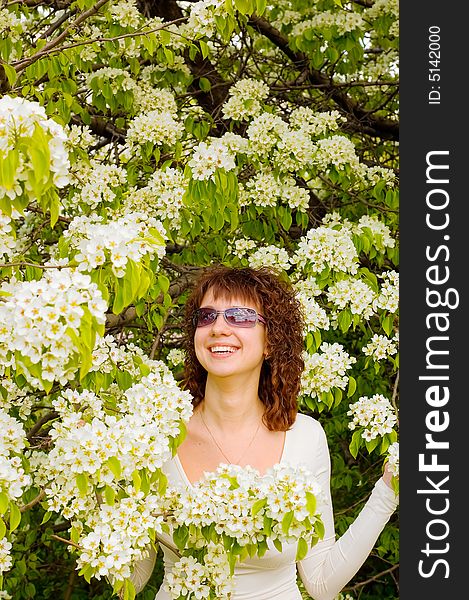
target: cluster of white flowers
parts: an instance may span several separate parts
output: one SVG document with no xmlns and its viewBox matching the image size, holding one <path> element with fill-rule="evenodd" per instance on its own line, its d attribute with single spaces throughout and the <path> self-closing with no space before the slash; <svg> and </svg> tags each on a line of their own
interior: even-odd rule
<svg viewBox="0 0 469 600">
<path fill-rule="evenodd" d="M 328 138 L 321 139 L 317 141 L 314 156 L 314 161 L 320 169 L 326 170 L 332 165 L 339 170 L 350 164 L 355 170 L 359 164 L 359 159 L 356 153 L 354 143 L 348 138 L 341 135 L 334 135 Z"/>
<path fill-rule="evenodd" d="M 130 577 L 133 563 L 146 557 L 150 542 L 149 529 L 161 534 L 162 530 L 161 525 L 163 518 L 159 513 L 161 507 L 160 498 L 154 494 L 145 495 L 141 492 L 136 492 L 131 486 L 127 486 L 126 491 L 128 496 L 111 505 L 102 503 L 97 510 L 92 512 L 85 521 L 83 534 L 78 541 L 80 548 L 77 560 L 77 569 L 90 565 L 93 569 L 93 575 L 97 580 L 107 576 L 112 580 L 122 580 Z"/>
<path fill-rule="evenodd" d="M 4 538 L 0 538 L 0 573 L 10 570 L 13 564 L 10 552 L 12 547 L 12 545 L 5 536 Z"/>
<path fill-rule="evenodd" d="M 87 167 L 81 168 L 77 178 L 79 191 L 77 200 L 77 195 L 73 195 L 64 205 L 76 211 L 76 203 L 80 201 L 94 210 L 101 204 L 110 204 L 115 200 L 117 190 L 127 182 L 127 173 L 123 168 L 110 164 L 103 164 L 93 159 Z"/>
<path fill-rule="evenodd" d="M 342 344 L 323 342 L 319 348 L 320 352 L 312 354 L 304 352 L 303 355 L 305 366 L 301 379 L 301 386 L 302 394 L 317 398 L 322 392 L 328 392 L 335 387 L 343 390 L 347 385 L 349 379 L 346 375 L 346 371 L 356 362 L 356 358 L 348 354 L 343 348 Z"/>
<path fill-rule="evenodd" d="M 336 29 L 338 34 L 342 35 L 355 30 L 364 28 L 365 22 L 360 14 L 355 12 L 347 11 L 334 12 L 330 11 L 323 11 L 316 14 L 312 19 L 299 23 L 293 27 L 291 35 L 296 37 L 301 36 L 307 31 L 311 30 L 316 31 L 326 28 Z"/>
<path fill-rule="evenodd" d="M 136 82 L 128 72 L 120 68 L 108 67 L 104 67 L 97 70 L 90 74 L 87 79 L 87 85 L 91 87 L 94 79 L 103 80 L 107 84 L 109 84 L 113 93 L 116 94 L 121 91 L 126 92 L 131 92 L 133 93 L 136 87 Z"/>
<path fill-rule="evenodd" d="M 2 7 L 0 10 L 0 32 L 2 32 L 2 38 L 7 31 L 8 40 L 13 44 L 19 40 L 26 24 L 12 11 Z M 15 60 L 15 56 L 9 55 L 9 61 Z"/>
<path fill-rule="evenodd" d="M 59 188 L 63 188 L 68 184 L 69 158 L 65 145 L 66 139 L 64 128 L 55 121 L 47 117 L 45 108 L 38 103 L 19 97 L 12 97 L 5 95 L 0 100 L 0 157 L 5 157 L 12 152 L 17 154 L 16 166 L 10 186 L 0 185 L 0 198 L 6 196 L 12 200 L 24 194 L 36 200 L 35 194 L 29 181 L 31 173 L 35 172 L 34 164 L 29 153 L 23 150 L 19 151 L 17 142 L 19 138 L 25 139 L 34 137 L 36 127 L 40 127 L 47 143 L 47 148 L 43 148 L 50 154 L 50 160 L 40 183 L 45 184 L 52 176 L 52 184 Z M 11 166 L 16 163 L 10 161 Z M 31 143 L 38 144 L 37 140 Z"/>
<path fill-rule="evenodd" d="M 291 264 L 290 258 L 286 250 L 275 245 L 268 245 L 259 248 L 248 257 L 248 263 L 250 267 L 256 269 L 265 266 L 274 268 L 276 270 L 287 270 L 290 268 Z"/>
<path fill-rule="evenodd" d="M 193 155 L 188 164 L 191 169 L 193 179 L 200 180 L 204 180 L 213 179 L 216 169 L 222 169 L 229 171 L 236 169 L 235 155 L 222 138 L 212 138 L 207 142 L 200 142 L 194 149 Z"/>
<path fill-rule="evenodd" d="M 354 274 L 357 272 L 359 264 L 357 252 L 350 233 L 345 230 L 337 230 L 330 227 L 322 226 L 308 230 L 306 235 L 301 238 L 298 244 L 298 248 L 292 261 L 300 267 L 306 267 L 314 273 L 319 273 L 327 267 L 333 271 L 339 271 Z"/>
<path fill-rule="evenodd" d="M 247 134 L 251 153 L 258 155 L 262 158 L 267 158 L 277 144 L 289 130 L 287 123 L 278 116 L 270 113 L 264 113 L 254 118 L 247 129 Z"/>
<path fill-rule="evenodd" d="M 377 361 L 385 359 L 396 354 L 398 350 L 398 334 L 391 339 L 383 335 L 374 334 L 371 340 L 362 349 L 363 353 L 368 356 L 372 356 L 375 361 Z"/>
<path fill-rule="evenodd" d="M 171 348 L 168 353 L 166 359 L 169 364 L 173 366 L 178 366 L 184 364 L 186 357 L 185 351 L 181 349 L 177 348 Z"/>
<path fill-rule="evenodd" d="M 208 546 L 201 533 L 202 527 L 213 527 L 216 534 L 225 536 L 243 546 L 250 544 L 269 543 L 275 540 L 281 543 L 295 543 L 301 537 L 308 542 L 319 537 L 315 525 L 321 518 L 316 512 L 316 501 L 322 491 L 314 476 L 303 466 L 293 466 L 286 464 L 277 464 L 261 476 L 258 471 L 249 466 L 220 465 L 214 473 L 205 473 L 205 477 L 190 488 L 168 491 L 166 510 L 171 512 L 171 523 L 176 527 L 183 525 L 190 528 L 186 550 Z M 190 556 L 185 556 L 177 563 L 168 580 L 167 590 L 172 598 L 192 594 L 196 597 L 208 597 L 213 577 L 211 566 L 214 562 L 221 577 L 217 578 L 216 598 L 229 598 L 230 587 L 226 587 L 230 582 L 229 571 L 221 543 L 211 546 L 204 558 L 204 565 Z M 287 517 L 291 523 L 288 530 L 283 529 Z M 266 521 L 270 533 L 266 535 Z"/>
<path fill-rule="evenodd" d="M 159 169 L 154 172 L 149 179 L 145 187 L 137 189 L 132 189 L 129 194 L 124 200 L 124 209 L 142 212 L 155 217 L 162 221 L 169 220 L 173 229 L 178 226 L 180 215 L 180 211 L 183 205 L 183 197 L 186 190 L 186 181 L 182 172 L 174 168 L 169 167 L 164 170 Z"/>
<path fill-rule="evenodd" d="M 21 497 L 26 487 L 31 484 L 31 477 L 25 473 L 20 456 L 25 447 L 26 435 L 21 423 L 12 417 L 2 408 L 0 408 L 0 492 L 7 497 L 9 501 L 14 501 Z M 10 553 L 12 546 L 11 542 L 5 537 L 0 538 L 0 574 L 10 569 L 12 565 L 12 561 Z"/>
<path fill-rule="evenodd" d="M 330 320 L 325 310 L 319 305 L 317 301 L 308 294 L 304 292 L 298 292 L 297 297 L 302 307 L 304 316 L 305 326 L 305 333 L 323 330 L 328 330 L 330 327 Z"/>
<path fill-rule="evenodd" d="M 365 11 L 366 16 L 374 19 L 384 15 L 390 14 L 398 20 L 400 12 L 399 7 L 399 0 L 375 0 L 372 6 L 368 7 Z"/>
<path fill-rule="evenodd" d="M 190 392 L 180 390 L 168 368 L 162 364 L 160 369 L 152 372 L 123 392 L 115 391 L 111 400 L 105 393 L 102 397 L 88 390 L 81 392 L 66 390 L 53 402 L 54 408 L 62 417 L 62 422 L 54 424 L 50 434 L 55 444 L 48 456 L 48 472 L 61 471 L 75 473 L 85 473 L 94 478 L 100 472 L 101 479 L 92 480 L 97 485 L 103 482 L 114 485 L 122 479 L 132 482 L 132 473 L 136 470 L 146 469 L 153 473 L 171 457 L 170 440 L 178 435 L 180 419 L 188 420 L 192 412 Z M 120 462 L 119 476 L 110 469 L 109 460 L 112 456 Z M 120 415 L 107 414 L 107 409 Z"/>
<path fill-rule="evenodd" d="M 169 593 L 171 598 L 176 599 L 183 597 L 193 597 L 199 599 L 208 598 L 210 594 L 210 586 L 208 585 L 209 575 L 208 569 L 195 558 L 192 556 L 182 556 L 174 565 L 171 571 L 167 576 L 167 581 L 164 586 L 165 591 Z M 220 596 L 216 596 L 224 599 L 225 595 Z"/>
<path fill-rule="evenodd" d="M 90 368 L 90 372 L 108 373 L 115 373 L 117 369 L 120 373 L 124 371 L 130 374 L 134 381 L 140 378 L 142 374 L 141 364 L 145 364 L 149 368 L 161 368 L 159 361 L 152 361 L 146 356 L 141 348 L 132 343 L 123 344 L 119 344 L 112 335 L 106 335 L 103 337 L 97 335 L 92 354 L 92 364 Z"/>
<path fill-rule="evenodd" d="M 154 146 L 161 146 L 163 145 L 174 146 L 181 136 L 184 128 L 183 124 L 172 114 L 168 111 L 153 110 L 148 112 L 137 115 L 129 124 L 127 132 L 126 143 L 124 151 L 125 155 L 135 152 L 140 152 L 140 146 L 148 142 Z"/>
<path fill-rule="evenodd" d="M 391 472 L 394 477 L 399 477 L 399 442 L 393 442 L 388 449 L 388 464 Z"/>
<path fill-rule="evenodd" d="M 9 216 L 0 211 L 0 260 L 4 259 L 4 257 L 9 258 L 12 256 L 16 247 L 16 237 L 14 227 L 13 229 L 14 222 Z"/>
<path fill-rule="evenodd" d="M 11 499 L 16 499 L 21 497 L 25 489 L 31 482 L 30 476 L 26 474 L 21 461 L 20 455 L 25 446 L 26 435 L 21 423 L 8 414 L 4 409 L 0 408 L 0 491 Z"/>
<path fill-rule="evenodd" d="M 269 93 L 269 86 L 262 81 L 251 79 L 242 79 L 235 83 L 229 90 L 229 97 L 223 106 L 222 110 L 224 118 L 237 120 L 241 121 L 257 115 L 262 111 L 262 103 L 267 97 Z"/>
<path fill-rule="evenodd" d="M 223 15 L 224 11 L 223 6 L 225 0 L 201 0 L 191 5 L 187 22 L 179 27 L 179 31 L 180 35 L 185 36 L 189 39 L 201 37 L 206 37 L 210 38 L 213 34 L 216 28 L 215 17 Z"/>
<path fill-rule="evenodd" d="M 74 258 L 78 263 L 78 270 L 83 271 L 89 271 L 109 261 L 116 277 L 124 277 L 127 263 L 130 259 L 137 263 L 148 255 L 151 259 L 156 256 L 160 258 L 165 255 L 165 244 L 164 240 L 166 233 L 162 223 L 144 213 L 136 212 L 127 214 L 106 223 L 100 215 L 84 216 L 79 216 L 73 219 L 68 228 L 64 233 L 64 237 L 70 241 L 71 247 L 78 251 Z"/>
<path fill-rule="evenodd" d="M 270 540 L 277 539 L 281 542 L 292 542 L 303 536 L 310 539 L 315 535 L 314 530 L 308 531 L 307 520 L 315 516 L 308 509 L 308 494 L 316 496 L 322 491 L 315 478 L 303 466 L 293 467 L 287 464 L 277 464 L 261 476 L 258 471 L 249 466 L 241 467 L 237 465 L 220 465 L 214 473 L 205 473 L 205 477 L 190 488 L 180 492 L 172 509 L 174 523 L 202 527 L 214 524 L 216 533 L 228 535 L 242 545 L 259 542 L 266 539 L 264 524 L 264 516 L 271 520 L 271 529 Z M 286 533 L 282 528 L 282 521 L 288 512 L 294 513 L 290 530 Z"/>
<path fill-rule="evenodd" d="M 272 157 L 277 168 L 285 172 L 296 172 L 301 170 L 310 166 L 317 152 L 314 142 L 308 134 L 301 129 L 295 131 L 288 129 L 277 142 L 276 147 L 273 153 Z"/>
<path fill-rule="evenodd" d="M 300 129 L 312 136 L 316 136 L 323 135 L 329 131 L 336 131 L 339 127 L 339 123 L 346 120 L 338 111 L 318 112 L 313 111 L 311 108 L 303 106 L 295 109 L 291 112 L 289 120 L 291 129 L 298 130 Z"/>
<path fill-rule="evenodd" d="M 147 113 L 151 111 L 158 111 L 162 113 L 169 113 L 172 117 L 176 118 L 178 107 L 173 93 L 166 89 L 160 89 L 144 81 L 137 82 L 133 91 L 134 97 L 134 110 Z"/>
<path fill-rule="evenodd" d="M 322 222 L 323 225 L 333 229 L 343 230 L 344 232 L 353 233 L 355 225 L 348 219 L 341 216 L 339 212 L 335 211 L 328 213 L 323 217 Z"/>
<path fill-rule="evenodd" d="M 310 298 L 319 296 L 324 292 L 318 284 L 314 276 L 309 276 L 305 278 L 301 278 L 296 281 L 294 281 L 293 286 L 297 293 L 304 295 Z"/>
<path fill-rule="evenodd" d="M 86 126 L 80 126 L 72 124 L 65 127 L 65 131 L 67 136 L 67 140 L 66 145 L 71 150 L 74 148 L 79 148 L 84 150 L 88 150 L 96 141 L 90 129 Z"/>
<path fill-rule="evenodd" d="M 113 20 L 123 27 L 137 28 L 140 24 L 142 20 L 142 15 L 136 5 L 136 0 L 119 0 L 110 6 L 109 11 L 113 18 Z"/>
<path fill-rule="evenodd" d="M 240 184 L 239 189 L 239 205 L 244 206 L 252 203 L 257 206 L 267 207 L 268 206 L 274 207 L 286 202 L 290 208 L 304 211 L 308 208 L 309 200 L 309 193 L 307 189 L 298 187 L 293 178 L 288 176 L 280 177 L 269 171 L 260 171 L 244 184 Z"/>
<path fill-rule="evenodd" d="M 279 2 L 279 8 L 283 9 L 278 14 L 277 18 L 271 21 L 272 25 L 277 29 L 281 30 L 284 26 L 296 23 L 304 19 L 305 12 L 301 11 L 290 10 L 285 6 L 283 6 Z"/>
<path fill-rule="evenodd" d="M 80 566 L 92 566 L 94 577 L 109 576 L 118 579 L 128 578 L 133 561 L 141 558 L 150 541 L 149 530 L 161 532 L 161 516 L 162 496 L 155 491 L 163 474 L 160 470 L 163 464 L 171 458 L 173 441 L 179 435 L 181 422 L 189 419 L 192 413 L 192 398 L 189 392 L 180 389 L 167 366 L 159 361 L 148 361 L 154 367 L 151 373 L 124 391 L 109 388 L 100 395 L 88 390 L 80 391 L 68 389 L 51 402 L 60 416 L 49 431 L 53 445 L 48 453 L 36 452 L 29 456 L 36 484 L 45 490 L 48 510 L 61 513 L 66 518 L 71 520 L 80 537 L 78 541 Z M 142 480 L 147 481 L 147 488 L 139 490 Z"/>
<path fill-rule="evenodd" d="M 359 220 L 354 229 L 355 232 L 359 234 L 363 232 L 364 228 L 370 230 L 375 247 L 380 251 L 382 251 L 386 248 L 395 248 L 395 239 L 391 236 L 391 232 L 388 226 L 381 222 L 377 217 L 373 216 L 363 215 Z"/>
<path fill-rule="evenodd" d="M 392 313 L 398 312 L 399 304 L 399 272 L 392 270 L 383 272 L 381 275 L 378 275 L 379 278 L 383 279 L 383 283 L 380 289 L 380 292 L 374 303 L 375 310 L 380 309 L 386 310 Z"/>
<path fill-rule="evenodd" d="M 246 154 L 249 150 L 249 141 L 245 138 L 240 135 L 230 132 L 226 132 L 220 139 L 227 148 L 234 154 Z"/>
<path fill-rule="evenodd" d="M 375 185 L 381 181 L 385 182 L 387 187 L 390 188 L 396 187 L 398 183 L 398 179 L 395 172 L 391 169 L 383 167 L 377 165 L 369 166 L 363 163 L 361 163 L 354 167 L 355 171 L 355 174 L 363 180 Z M 388 68 L 386 72 L 388 72 Z"/>
<path fill-rule="evenodd" d="M 376 394 L 371 397 L 364 396 L 359 398 L 359 400 L 351 405 L 347 415 L 353 416 L 352 420 L 348 425 L 349 429 L 353 430 L 358 427 L 363 428 L 360 436 L 368 442 L 378 437 L 392 432 L 397 419 L 394 409 L 389 400 L 383 394 Z"/>
<path fill-rule="evenodd" d="M 329 287 L 326 295 L 328 300 L 334 304 L 340 310 L 348 307 L 352 314 L 360 315 L 364 320 L 369 320 L 374 313 L 373 306 L 377 296 L 371 287 L 364 281 L 350 277 L 347 277 L 339 281 Z"/>
<path fill-rule="evenodd" d="M 257 248 L 258 244 L 255 240 L 247 238 L 242 237 L 234 240 L 230 243 L 229 248 L 231 253 L 239 258 L 244 258 L 248 254 L 250 250 Z"/>
<path fill-rule="evenodd" d="M 107 306 L 96 284 L 92 283 L 90 276 L 67 269 L 51 269 L 39 280 L 9 283 L 4 283 L 1 288 L 6 294 L 6 300 L 0 304 L 0 361 L 2 372 L 10 366 L 23 374 L 32 387 L 43 389 L 42 380 L 57 381 L 63 384 L 75 376 L 77 367 L 71 360 L 79 352 L 69 334 L 79 335 L 80 327 L 85 311 L 99 324 L 104 324 Z"/>
<path fill-rule="evenodd" d="M 26 384 L 21 387 L 11 378 L 4 377 L 0 380 L 4 395 L 0 394 L 0 408 L 10 413 L 11 415 L 12 408 L 20 420 L 25 420 L 30 416 L 32 408 L 36 400 L 34 392 L 30 386 Z"/>
</svg>

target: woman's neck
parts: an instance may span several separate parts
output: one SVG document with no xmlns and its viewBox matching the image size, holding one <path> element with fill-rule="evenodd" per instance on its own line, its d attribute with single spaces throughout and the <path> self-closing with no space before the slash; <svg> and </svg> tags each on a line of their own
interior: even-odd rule
<svg viewBox="0 0 469 600">
<path fill-rule="evenodd" d="M 244 428 L 259 420 L 263 415 L 265 408 L 258 396 L 257 386 L 222 386 L 212 383 L 208 377 L 205 392 L 205 397 L 199 408 L 210 421 L 220 429 L 233 430 L 233 428 Z"/>
</svg>

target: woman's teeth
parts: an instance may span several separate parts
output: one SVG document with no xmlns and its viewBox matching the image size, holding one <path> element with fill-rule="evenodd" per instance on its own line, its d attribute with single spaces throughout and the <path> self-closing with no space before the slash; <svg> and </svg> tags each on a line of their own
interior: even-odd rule
<svg viewBox="0 0 469 600">
<path fill-rule="evenodd" d="M 228 346 L 215 346 L 210 348 L 211 353 L 234 353 L 236 350 L 236 348 Z"/>
</svg>

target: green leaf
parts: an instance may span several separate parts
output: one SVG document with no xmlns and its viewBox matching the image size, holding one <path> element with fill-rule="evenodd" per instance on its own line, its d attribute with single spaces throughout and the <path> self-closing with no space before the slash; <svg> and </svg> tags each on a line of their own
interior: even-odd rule
<svg viewBox="0 0 469 600">
<path fill-rule="evenodd" d="M 275 538 L 273 541 L 274 546 L 277 550 L 278 552 L 282 552 L 282 544 L 278 538 Z"/>
<path fill-rule="evenodd" d="M 251 9 L 251 4 L 249 0 L 234 0 L 234 4 L 238 11 L 242 14 L 247 14 Z"/>
<path fill-rule="evenodd" d="M 186 546 L 187 541 L 189 537 L 189 531 L 186 525 L 182 525 L 175 529 L 173 535 L 173 539 L 176 545 L 180 550 L 184 550 Z"/>
<path fill-rule="evenodd" d="M 267 500 L 266 498 L 262 498 L 258 500 L 253 504 L 251 512 L 252 512 L 252 515 L 255 515 L 259 513 L 262 508 L 267 504 Z"/>
<path fill-rule="evenodd" d="M 382 319 L 381 324 L 383 329 L 387 335 L 388 336 L 392 335 L 393 327 L 393 320 L 394 320 L 392 315 L 389 315 Z"/>
<path fill-rule="evenodd" d="M 365 448 L 366 446 L 368 452 L 370 453 L 377 447 L 380 442 L 380 438 L 377 437 L 373 439 L 368 441 L 369 440 L 365 440 Z"/>
<path fill-rule="evenodd" d="M 297 551 L 295 560 L 297 561 L 301 561 L 307 554 L 308 550 L 308 545 L 306 541 L 303 537 L 300 537 L 298 541 L 297 547 Z"/>
<path fill-rule="evenodd" d="M 347 397 L 349 398 L 354 395 L 354 394 L 356 390 L 357 386 L 356 379 L 355 381 L 354 377 L 350 376 L 349 378 L 347 392 Z"/>
<path fill-rule="evenodd" d="M 349 310 L 345 309 L 340 312 L 338 316 L 338 321 L 340 329 L 343 333 L 347 332 L 347 331 L 352 323 L 352 316 Z"/>
<path fill-rule="evenodd" d="M 288 511 L 284 516 L 282 520 L 282 531 L 287 535 L 288 535 L 290 527 L 292 523 L 294 515 L 293 511 Z"/>
<path fill-rule="evenodd" d="M 306 496 L 306 507 L 310 515 L 311 516 L 315 515 L 317 503 L 315 495 L 308 491 L 307 490 L 305 494 Z"/>
<path fill-rule="evenodd" d="M 207 44 L 207 43 L 202 40 L 200 40 L 199 43 L 203 59 L 207 58 L 207 57 L 209 54 L 209 48 Z"/>
<path fill-rule="evenodd" d="M 88 477 L 83 473 L 77 473 L 75 477 L 76 483 L 82 497 L 86 496 L 88 489 Z"/>
<path fill-rule="evenodd" d="M 203 91 L 207 92 L 211 90 L 211 84 L 209 80 L 205 77 L 201 77 L 199 80 L 199 88 Z"/>
<path fill-rule="evenodd" d="M 117 457 L 113 456 L 112 456 L 107 459 L 107 460 L 105 464 L 107 465 L 113 474 L 116 480 L 119 480 L 121 477 L 122 470 L 120 462 Z"/>
<path fill-rule="evenodd" d="M 46 511 L 42 519 L 41 524 L 42 525 L 48 522 L 52 516 L 52 512 L 50 511 Z"/>
<path fill-rule="evenodd" d="M 107 505 L 113 506 L 115 502 L 115 499 L 116 493 L 114 489 L 107 485 L 106 485 L 104 490 L 104 494 L 106 501 Z"/>
<path fill-rule="evenodd" d="M 21 513 L 18 507 L 14 502 L 10 503 L 10 509 L 9 522 L 10 532 L 14 531 L 18 526 L 20 524 L 21 518 Z"/>
<path fill-rule="evenodd" d="M 16 182 L 16 173 L 19 163 L 19 153 L 17 149 L 13 149 L 8 152 L 4 158 L 0 152 L 0 184 L 4 187 L 11 190 Z"/>
<path fill-rule="evenodd" d="M 9 499 L 8 495 L 1 491 L 0 496 L 0 515 L 1 515 L 5 514 L 8 509 L 9 503 Z"/>
<path fill-rule="evenodd" d="M 0 66 L 2 66 L 7 77 L 10 86 L 13 87 L 17 79 L 18 75 L 15 69 L 10 65 L 6 63 L 4 63 Z"/>
<path fill-rule="evenodd" d="M 352 436 L 352 439 L 349 446 L 349 449 L 353 457 L 356 458 L 358 454 L 358 452 L 364 441 L 362 437 L 361 436 L 361 431 L 359 430 L 355 430 Z"/>
<path fill-rule="evenodd" d="M 134 487 L 137 493 L 138 492 L 139 492 L 141 487 L 141 483 L 142 481 L 140 476 L 137 470 L 134 470 L 132 473 L 132 479 Z"/>
</svg>

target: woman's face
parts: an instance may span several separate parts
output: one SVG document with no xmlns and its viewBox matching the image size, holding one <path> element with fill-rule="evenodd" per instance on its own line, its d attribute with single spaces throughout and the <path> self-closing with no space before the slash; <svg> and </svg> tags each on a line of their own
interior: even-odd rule
<svg viewBox="0 0 469 600">
<path fill-rule="evenodd" d="M 195 352 L 198 359 L 209 375 L 217 377 L 227 377 L 241 375 L 252 375 L 259 376 L 266 350 L 266 334 L 265 325 L 259 322 L 252 328 L 242 328 L 229 325 L 225 320 L 223 314 L 218 314 L 214 323 L 196 329 L 194 337 Z M 246 307 L 255 309 L 258 313 L 262 313 L 261 307 L 257 306 L 255 302 L 243 300 L 235 296 L 230 298 L 222 297 L 215 299 L 210 289 L 203 297 L 200 308 L 208 307 L 221 311 L 231 307 Z"/>
</svg>

